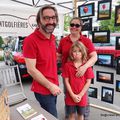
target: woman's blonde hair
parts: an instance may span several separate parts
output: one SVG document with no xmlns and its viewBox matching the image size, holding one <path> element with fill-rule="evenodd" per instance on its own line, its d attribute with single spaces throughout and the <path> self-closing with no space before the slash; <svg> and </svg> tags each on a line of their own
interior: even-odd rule
<svg viewBox="0 0 120 120">
<path fill-rule="evenodd" d="M 86 62 L 87 60 L 87 49 L 85 45 L 81 42 L 79 41 L 75 41 L 77 42 L 74 42 L 70 49 L 69 54 L 70 60 L 74 61 L 73 55 L 73 51 L 75 47 L 79 48 L 81 50 L 82 56 L 82 62 Z"/>
</svg>

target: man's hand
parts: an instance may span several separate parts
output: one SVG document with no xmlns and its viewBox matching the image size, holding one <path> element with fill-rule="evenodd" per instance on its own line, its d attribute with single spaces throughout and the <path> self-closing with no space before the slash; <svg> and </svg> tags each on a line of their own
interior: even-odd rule
<svg viewBox="0 0 120 120">
<path fill-rule="evenodd" d="M 49 89 L 51 93 L 55 96 L 59 95 L 62 91 L 61 90 L 57 85 L 53 84 L 52 83 Z"/>
<path fill-rule="evenodd" d="M 85 65 L 82 66 L 78 68 L 77 67 L 76 77 L 80 77 L 83 76 L 87 69 Z"/>
</svg>

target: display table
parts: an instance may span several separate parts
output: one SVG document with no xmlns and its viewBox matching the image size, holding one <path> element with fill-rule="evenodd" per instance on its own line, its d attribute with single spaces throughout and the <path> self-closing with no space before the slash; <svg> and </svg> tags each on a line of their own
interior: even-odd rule
<svg viewBox="0 0 120 120">
<path fill-rule="evenodd" d="M 0 83 L 0 120 L 10 120 L 10 111 L 8 103 L 8 93 L 4 86 L 3 87 Z"/>
<path fill-rule="evenodd" d="M 23 102 L 16 105 L 10 107 L 10 120 L 24 120 L 24 119 L 19 113 L 16 109 L 18 107 L 27 103 L 34 109 L 37 111 L 37 114 L 36 114 L 26 120 L 30 120 L 34 117 L 38 115 L 43 114 L 47 119 L 48 120 L 59 120 L 52 115 L 46 111 L 42 108 L 40 106 L 38 102 L 36 101 L 27 100 Z"/>
</svg>

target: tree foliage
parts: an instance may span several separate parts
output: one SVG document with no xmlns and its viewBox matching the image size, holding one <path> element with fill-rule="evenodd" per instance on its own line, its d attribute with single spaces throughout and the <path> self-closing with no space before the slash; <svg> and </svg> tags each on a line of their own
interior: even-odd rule
<svg viewBox="0 0 120 120">
<path fill-rule="evenodd" d="M 4 42 L 1 36 L 0 37 L 0 48 L 2 48 L 2 45 Z"/>
</svg>

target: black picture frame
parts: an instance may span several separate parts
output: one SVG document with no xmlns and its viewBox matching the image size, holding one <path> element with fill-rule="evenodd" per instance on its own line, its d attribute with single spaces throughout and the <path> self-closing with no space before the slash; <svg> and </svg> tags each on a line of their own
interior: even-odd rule
<svg viewBox="0 0 120 120">
<path fill-rule="evenodd" d="M 104 66 L 109 67 L 113 67 L 113 60 L 114 62 L 113 55 L 111 54 L 97 54 L 98 59 L 96 63 L 96 65 Z"/>
<path fill-rule="evenodd" d="M 107 83 L 112 84 L 113 84 L 114 75 L 115 74 L 110 72 L 96 71 L 96 78 L 98 79 L 95 79 L 99 82 Z"/>
<path fill-rule="evenodd" d="M 110 41 L 110 31 L 108 30 L 104 30 L 106 31 L 93 31 L 92 34 L 92 39 L 93 43 L 109 43 Z"/>
<path fill-rule="evenodd" d="M 91 84 L 94 84 L 94 78 L 91 79 Z"/>
<path fill-rule="evenodd" d="M 116 80 L 116 91 L 119 92 L 120 92 L 120 81 L 118 80 Z"/>
<path fill-rule="evenodd" d="M 116 37 L 116 47 L 115 45 L 116 50 L 120 50 L 120 37 Z"/>
<path fill-rule="evenodd" d="M 98 89 L 93 87 L 89 87 L 88 92 L 88 96 L 90 97 L 97 98 L 98 90 Z"/>
<path fill-rule="evenodd" d="M 100 20 L 104 20 L 112 18 L 111 17 L 111 8 L 112 0 L 101 0 L 103 1 L 98 1 L 98 10 L 97 19 Z"/>
<path fill-rule="evenodd" d="M 88 18 L 86 19 L 82 19 L 83 22 L 82 31 L 92 31 L 92 18 Z"/>
<path fill-rule="evenodd" d="M 101 101 L 107 102 L 113 104 L 114 93 L 114 89 L 112 88 L 110 88 L 102 86 L 101 97 Z"/>
<path fill-rule="evenodd" d="M 117 57 L 117 63 L 116 74 L 119 74 L 120 76 L 120 57 Z"/>
<path fill-rule="evenodd" d="M 95 7 L 94 3 L 88 3 L 90 4 L 86 4 L 78 6 L 78 16 L 81 18 L 85 17 L 94 16 L 94 7 L 95 9 L 94 5 Z"/>
<path fill-rule="evenodd" d="M 120 26 L 120 5 L 119 5 L 115 7 L 115 26 Z"/>
</svg>

